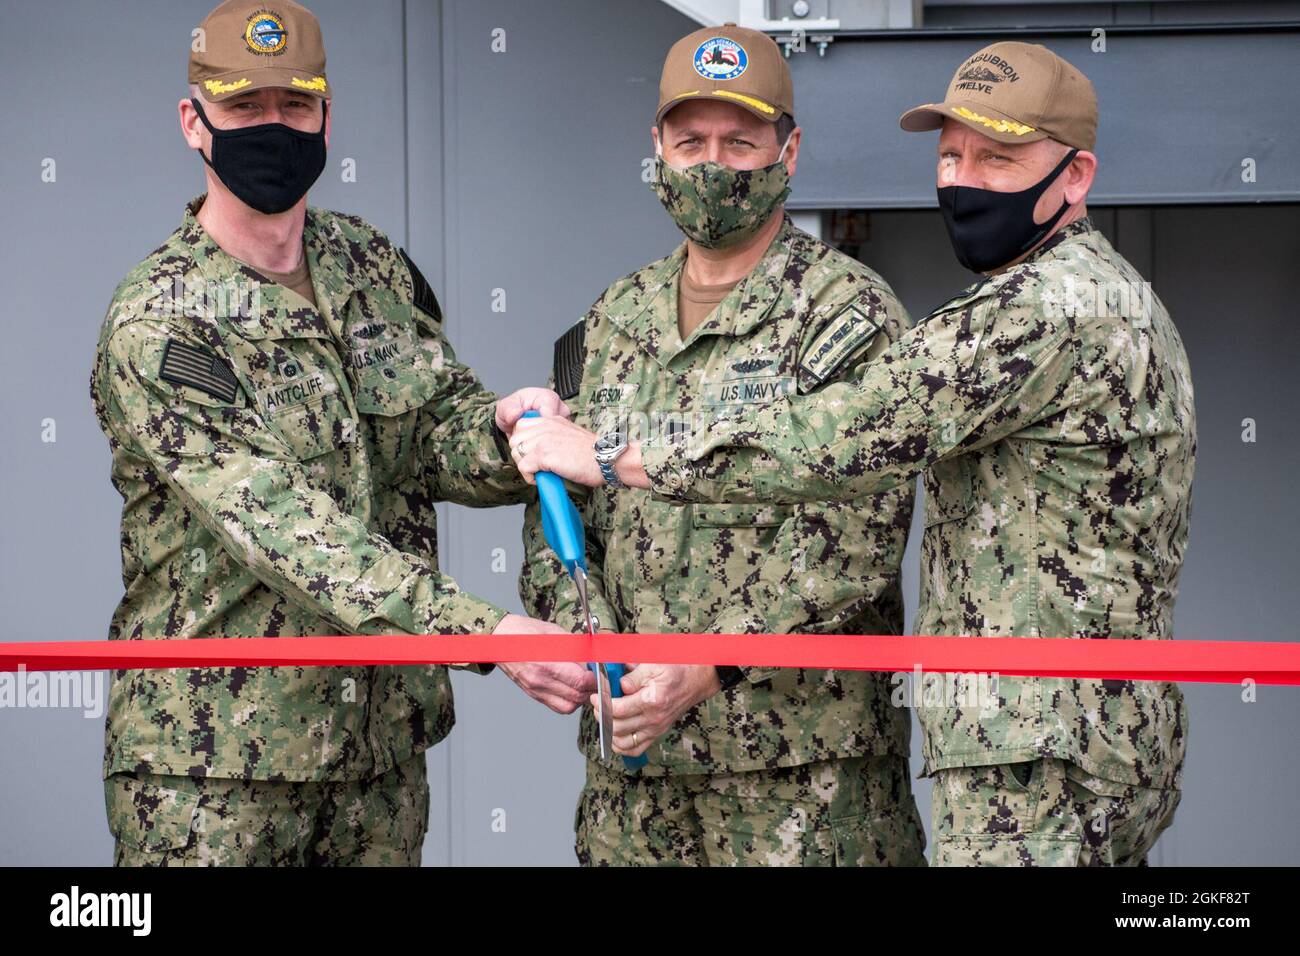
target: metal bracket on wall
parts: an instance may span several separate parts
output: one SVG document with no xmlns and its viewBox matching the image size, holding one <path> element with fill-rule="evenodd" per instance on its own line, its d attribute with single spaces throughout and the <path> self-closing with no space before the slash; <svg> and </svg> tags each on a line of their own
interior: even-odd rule
<svg viewBox="0 0 1300 956">
<path fill-rule="evenodd" d="M 774 35 L 773 38 L 782 48 L 786 58 L 789 58 L 791 53 L 806 53 L 810 44 L 816 47 L 819 56 L 824 57 L 828 48 L 835 38 L 832 34 L 808 34 L 799 28 L 790 33 Z"/>
<path fill-rule="evenodd" d="M 668 5 L 703 25 L 714 26 L 730 22 L 774 35 L 801 31 L 805 34 L 825 34 L 847 29 L 910 29 L 922 25 L 924 3 L 920 0 L 662 0 Z"/>
<path fill-rule="evenodd" d="M 786 9 L 780 11 L 783 15 L 776 18 L 769 15 L 774 12 L 769 5 L 769 0 L 662 0 L 668 5 L 706 26 L 717 26 L 729 21 L 751 29 L 771 33 L 785 32 L 794 29 L 824 31 L 840 29 L 841 19 L 828 16 L 809 16 L 813 11 L 809 0 L 795 0 L 783 3 Z M 846 0 L 849 4 L 878 3 L 883 0 Z M 825 14 L 828 0 L 814 0 Z"/>
</svg>

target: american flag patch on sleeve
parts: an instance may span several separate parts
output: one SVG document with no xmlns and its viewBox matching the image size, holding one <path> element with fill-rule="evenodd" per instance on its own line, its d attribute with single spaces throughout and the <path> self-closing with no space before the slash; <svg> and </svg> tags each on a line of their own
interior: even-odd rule
<svg viewBox="0 0 1300 956">
<path fill-rule="evenodd" d="M 239 393 L 239 383 L 229 365 L 211 350 L 169 338 L 164 349 L 159 377 L 169 382 L 195 388 L 230 404 Z"/>
</svg>

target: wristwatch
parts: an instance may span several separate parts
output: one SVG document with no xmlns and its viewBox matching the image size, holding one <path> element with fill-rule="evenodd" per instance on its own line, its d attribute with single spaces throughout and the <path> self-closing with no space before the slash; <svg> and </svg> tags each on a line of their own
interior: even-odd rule
<svg viewBox="0 0 1300 956">
<path fill-rule="evenodd" d="M 614 461 L 628 449 L 627 432 L 621 428 L 599 436 L 594 445 L 595 459 L 600 469 L 607 486 L 617 489 L 627 487 L 618 477 L 614 468 Z"/>
</svg>

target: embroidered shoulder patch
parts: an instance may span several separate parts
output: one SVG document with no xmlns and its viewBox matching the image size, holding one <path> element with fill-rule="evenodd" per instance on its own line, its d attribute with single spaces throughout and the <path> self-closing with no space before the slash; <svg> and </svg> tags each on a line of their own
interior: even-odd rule
<svg viewBox="0 0 1300 956">
<path fill-rule="evenodd" d="M 799 368 L 818 383 L 825 383 L 839 366 L 860 348 L 870 342 L 880 328 L 859 306 L 851 304 L 840 310 L 812 342 L 805 352 Z"/>
<path fill-rule="evenodd" d="M 224 402 L 232 403 L 239 392 L 239 383 L 229 365 L 211 350 L 169 338 L 164 348 L 159 375 L 162 380 L 198 389 Z"/>
<path fill-rule="evenodd" d="M 404 249 L 398 250 L 410 274 L 413 285 L 413 303 L 428 315 L 437 324 L 441 324 L 443 318 L 440 306 L 430 285 Z"/>
<path fill-rule="evenodd" d="M 556 340 L 554 347 L 553 375 L 557 392 L 563 400 L 574 397 L 580 389 L 585 363 L 585 335 L 586 327 L 585 318 L 572 327 Z"/>
</svg>

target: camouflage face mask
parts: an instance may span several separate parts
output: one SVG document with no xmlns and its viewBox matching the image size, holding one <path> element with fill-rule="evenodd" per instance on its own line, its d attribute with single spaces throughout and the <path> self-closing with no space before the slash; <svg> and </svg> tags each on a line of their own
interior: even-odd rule
<svg viewBox="0 0 1300 956">
<path fill-rule="evenodd" d="M 726 248 L 738 244 L 755 235 L 790 192 L 788 171 L 783 161 L 784 145 L 780 157 L 772 165 L 752 170 L 739 170 L 711 161 L 683 168 L 668 165 L 660 154 L 657 158 L 657 173 L 651 186 L 673 220 L 687 237 L 701 246 L 712 249 Z"/>
</svg>

